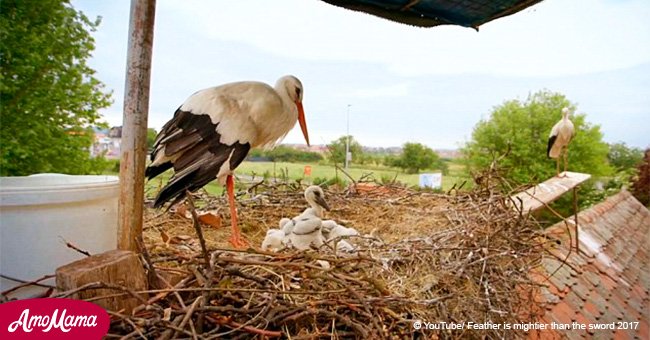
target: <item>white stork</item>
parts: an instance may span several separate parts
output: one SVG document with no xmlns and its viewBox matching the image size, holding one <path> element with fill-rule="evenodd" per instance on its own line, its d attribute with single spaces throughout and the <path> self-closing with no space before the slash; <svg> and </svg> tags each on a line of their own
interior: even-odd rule
<svg viewBox="0 0 650 340">
<path fill-rule="evenodd" d="M 547 157 L 556 159 L 556 167 L 557 177 L 560 177 L 560 157 L 564 155 L 564 176 L 566 176 L 568 152 L 568 146 L 570 142 L 575 135 L 574 124 L 568 119 L 569 112 L 569 108 L 566 107 L 562 109 L 562 119 L 554 125 L 550 133 L 547 148 Z"/>
<path fill-rule="evenodd" d="M 309 140 L 302 103 L 303 89 L 301 82 L 295 76 L 284 76 L 272 87 L 264 83 L 251 81 L 231 83 L 198 91 L 189 97 L 176 111 L 173 118 L 165 124 L 155 141 L 151 155 L 151 163 L 146 170 L 146 177 L 150 180 L 170 168 L 174 168 L 174 174 L 155 199 L 154 208 L 162 207 L 167 201 L 172 201 L 170 206 L 182 200 L 188 191 L 195 191 L 216 178 L 221 185 L 226 185 L 230 207 L 232 231 L 231 243 L 236 247 L 247 246 L 240 236 L 237 224 L 237 216 L 234 198 L 234 188 L 233 171 L 245 158 L 251 148 L 262 147 L 271 147 L 285 137 L 298 121 L 308 146 Z"/>
</svg>

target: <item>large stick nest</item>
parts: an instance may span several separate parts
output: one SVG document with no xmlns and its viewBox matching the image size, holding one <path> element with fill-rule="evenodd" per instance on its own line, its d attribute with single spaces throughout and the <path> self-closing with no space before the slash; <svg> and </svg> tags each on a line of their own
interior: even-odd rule
<svg viewBox="0 0 650 340">
<path fill-rule="evenodd" d="M 327 217 L 358 229 L 363 236 L 349 239 L 358 245 L 359 251 L 353 254 L 337 254 L 329 248 L 300 252 L 289 250 L 273 253 L 251 249 L 240 251 L 229 249 L 226 241 L 230 234 L 228 209 L 225 198 L 197 197 L 200 210 L 209 210 L 224 222 L 222 228 L 216 223 L 203 227 L 208 252 L 203 253 L 190 219 L 171 212 L 148 211 L 144 239 L 148 252 L 148 262 L 153 265 L 159 279 L 150 274 L 151 286 L 147 300 L 129 316 L 114 310 L 109 335 L 154 338 L 216 338 L 284 337 L 294 339 L 319 338 L 411 338 L 421 335 L 448 338 L 508 338 L 525 335 L 512 330 L 414 330 L 413 323 L 419 320 L 431 323 L 533 323 L 539 310 L 534 307 L 535 284 L 529 277 L 530 270 L 539 264 L 543 252 L 540 227 L 535 220 L 512 209 L 508 195 L 499 193 L 494 186 L 483 185 L 468 193 L 436 194 L 395 187 L 380 187 L 375 190 L 326 190 L 326 196 L 333 209 Z M 258 247 L 267 229 L 276 228 L 279 218 L 296 216 L 305 206 L 301 187 L 294 185 L 270 185 L 263 183 L 238 197 L 239 223 L 252 246 Z"/>
</svg>

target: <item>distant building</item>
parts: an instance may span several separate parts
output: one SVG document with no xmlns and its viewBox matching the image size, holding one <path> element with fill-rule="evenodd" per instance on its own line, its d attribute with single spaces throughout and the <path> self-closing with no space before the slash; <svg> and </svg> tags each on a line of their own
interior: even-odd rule
<svg viewBox="0 0 650 340">
<path fill-rule="evenodd" d="M 122 126 L 116 126 L 109 129 L 94 129 L 95 133 L 94 142 L 90 150 L 91 156 L 95 157 L 104 155 L 108 159 L 119 159 L 120 155 L 120 151 L 122 131 Z"/>
</svg>

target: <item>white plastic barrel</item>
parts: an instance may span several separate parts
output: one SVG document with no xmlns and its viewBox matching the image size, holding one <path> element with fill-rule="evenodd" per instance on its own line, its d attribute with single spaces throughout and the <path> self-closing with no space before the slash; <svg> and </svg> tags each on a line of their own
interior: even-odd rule
<svg viewBox="0 0 650 340">
<path fill-rule="evenodd" d="M 65 242 L 69 242 L 79 248 L 95 254 L 116 248 L 117 239 L 117 209 L 119 190 L 119 181 L 117 176 L 79 176 L 55 174 L 40 174 L 24 177 L 0 177 L 0 275 L 0 291 L 5 291 L 20 284 L 8 278 L 31 281 L 53 273 L 60 266 L 84 257 L 85 256 L 66 246 Z M 47 289 L 35 287 L 27 287 L 15 291 L 8 297 L 26 298 L 41 294 Z M 54 285 L 54 278 L 41 282 L 47 285 Z"/>
</svg>

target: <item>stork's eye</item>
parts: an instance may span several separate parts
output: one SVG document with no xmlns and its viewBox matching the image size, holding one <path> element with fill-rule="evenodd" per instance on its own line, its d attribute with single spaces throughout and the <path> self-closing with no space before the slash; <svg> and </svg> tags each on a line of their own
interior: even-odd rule
<svg viewBox="0 0 650 340">
<path fill-rule="evenodd" d="M 295 90 L 297 98 L 299 98 L 301 93 L 301 89 L 300 88 L 296 88 Z"/>
<path fill-rule="evenodd" d="M 317 191 L 316 192 L 315 190 L 314 195 L 318 197 L 321 196 L 321 193 Z"/>
</svg>

